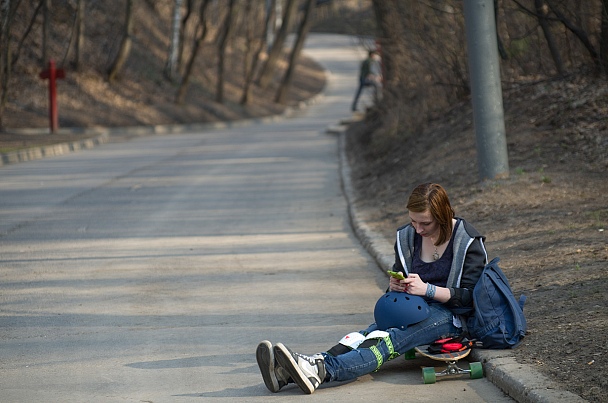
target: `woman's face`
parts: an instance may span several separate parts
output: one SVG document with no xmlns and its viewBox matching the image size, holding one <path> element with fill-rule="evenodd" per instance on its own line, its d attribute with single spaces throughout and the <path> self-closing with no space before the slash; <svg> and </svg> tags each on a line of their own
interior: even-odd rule
<svg viewBox="0 0 608 403">
<path fill-rule="evenodd" d="M 439 234 L 439 225 L 434 219 L 428 209 L 424 212 L 418 213 L 410 211 L 409 214 L 411 222 L 417 233 L 423 237 L 430 237 L 436 239 Z"/>
</svg>

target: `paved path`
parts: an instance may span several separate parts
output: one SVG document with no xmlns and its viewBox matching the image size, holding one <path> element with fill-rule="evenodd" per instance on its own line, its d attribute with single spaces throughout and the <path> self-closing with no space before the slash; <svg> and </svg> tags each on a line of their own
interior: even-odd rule
<svg viewBox="0 0 608 403">
<path fill-rule="evenodd" d="M 471 381 L 467 379 L 445 380 L 431 386 L 421 384 L 420 366 L 430 362 L 394 360 L 377 372 L 343 386 L 323 387 L 310 397 L 291 386 L 275 396 L 265 389 L 255 362 L 254 349 L 261 339 L 283 342 L 300 352 L 313 353 L 329 348 L 346 333 L 364 327 L 373 320 L 372 307 L 385 288 L 388 280 L 351 232 L 345 199 L 341 189 L 337 137 L 325 133 L 325 128 L 350 115 L 349 107 L 356 84 L 357 65 L 365 53 L 346 38 L 334 36 L 312 36 L 306 50 L 331 71 L 325 97 L 296 116 L 276 122 L 169 136 L 142 137 L 126 143 L 111 143 L 84 152 L 0 167 L 0 402 L 120 402 L 267 401 L 271 400 L 332 402 L 373 401 L 437 401 L 496 402 L 511 401 L 486 379 Z"/>
</svg>

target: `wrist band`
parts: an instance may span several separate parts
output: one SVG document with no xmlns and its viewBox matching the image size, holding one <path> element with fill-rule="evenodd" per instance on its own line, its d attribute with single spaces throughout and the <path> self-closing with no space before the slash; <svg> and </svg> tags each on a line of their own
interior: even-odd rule
<svg viewBox="0 0 608 403">
<path fill-rule="evenodd" d="M 429 283 L 427 283 L 426 297 L 433 299 L 434 299 L 435 294 L 436 290 L 436 286 L 433 285 Z"/>
</svg>

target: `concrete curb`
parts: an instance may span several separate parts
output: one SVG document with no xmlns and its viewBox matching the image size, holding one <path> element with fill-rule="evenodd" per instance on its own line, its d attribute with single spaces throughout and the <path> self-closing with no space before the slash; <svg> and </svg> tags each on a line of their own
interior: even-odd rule
<svg viewBox="0 0 608 403">
<path fill-rule="evenodd" d="M 517 363 L 510 350 L 485 350 L 477 349 L 472 351 L 471 355 L 474 361 L 479 361 L 483 365 L 485 376 L 505 393 L 520 403 L 585 402 L 583 398 L 573 393 L 560 389 L 557 384 L 527 365 Z M 389 269 L 394 264 L 394 251 L 392 245 L 380 234 L 374 231 L 367 225 L 365 215 L 357 209 L 357 201 L 351 181 L 351 169 L 345 152 L 345 139 L 347 126 L 343 125 L 340 132 L 333 126 L 330 132 L 339 135 L 339 147 L 340 173 L 343 191 L 348 205 L 348 211 L 354 232 L 368 252 L 376 261 L 381 270 Z"/>
<path fill-rule="evenodd" d="M 482 363 L 486 377 L 507 394 L 520 403 L 586 402 L 586 400 L 575 394 L 558 388 L 560 386 L 529 366 L 516 362 L 509 350 L 472 350 L 472 356 L 473 359 Z"/>
<path fill-rule="evenodd" d="M 103 133 L 92 137 L 72 142 L 62 143 L 44 146 L 36 147 L 0 154 L 0 166 L 39 159 L 47 157 L 62 155 L 81 150 L 94 148 L 94 147 L 109 142 L 109 137 L 108 133 Z"/>
<path fill-rule="evenodd" d="M 310 106 L 320 101 L 325 95 L 325 86 L 320 92 L 309 99 L 301 102 L 295 106 L 287 107 L 280 115 L 270 115 L 265 117 L 219 122 L 186 124 L 115 127 L 64 128 L 59 128 L 58 133 L 81 133 L 85 136 L 92 136 L 77 141 L 30 148 L 6 153 L 0 153 L 0 166 L 29 161 L 55 156 L 63 155 L 82 150 L 90 149 L 112 141 L 115 137 L 130 138 L 153 135 L 166 135 L 240 127 L 275 122 L 295 115 Z M 27 128 L 23 129 L 8 129 L 7 132 L 21 134 L 50 134 L 48 128 Z"/>
</svg>

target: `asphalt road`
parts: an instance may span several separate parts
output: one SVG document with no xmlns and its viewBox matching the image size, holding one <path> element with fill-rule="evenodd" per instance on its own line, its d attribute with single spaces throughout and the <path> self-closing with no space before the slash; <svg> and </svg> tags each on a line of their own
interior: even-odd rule
<svg viewBox="0 0 608 403">
<path fill-rule="evenodd" d="M 365 54 L 351 39 L 334 36 L 312 36 L 305 50 L 329 69 L 329 84 L 321 100 L 292 117 L 269 123 L 177 135 L 141 137 L 128 142 L 107 144 L 84 152 L 0 167 L 0 402 L 161 402 L 302 400 L 327 402 L 430 401 L 493 402 L 512 401 L 487 380 L 449 379 L 430 386 L 422 384 L 420 367 L 433 361 L 395 359 L 377 372 L 345 385 L 323 386 L 311 396 L 305 396 L 293 385 L 274 395 L 265 389 L 255 361 L 255 347 L 260 340 L 280 341 L 298 351 L 311 354 L 329 348 L 348 332 L 358 330 L 373 322 L 372 308 L 389 281 L 353 235 L 340 182 L 337 137 L 326 133 L 325 128 L 350 115 L 349 107 L 355 89 L 358 64 Z"/>
</svg>

